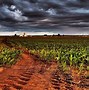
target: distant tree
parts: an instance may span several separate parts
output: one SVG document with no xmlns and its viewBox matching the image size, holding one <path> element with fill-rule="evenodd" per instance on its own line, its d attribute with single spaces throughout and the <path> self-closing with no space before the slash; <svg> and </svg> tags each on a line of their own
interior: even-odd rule
<svg viewBox="0 0 89 90">
<path fill-rule="evenodd" d="M 16 34 L 13 36 L 17 36 L 17 34 Z"/>
<path fill-rule="evenodd" d="M 60 34 L 57 35 L 60 36 Z"/>
<path fill-rule="evenodd" d="M 54 33 L 53 36 L 55 36 Z"/>
<path fill-rule="evenodd" d="M 44 34 L 44 36 L 47 36 L 47 34 Z"/>
</svg>

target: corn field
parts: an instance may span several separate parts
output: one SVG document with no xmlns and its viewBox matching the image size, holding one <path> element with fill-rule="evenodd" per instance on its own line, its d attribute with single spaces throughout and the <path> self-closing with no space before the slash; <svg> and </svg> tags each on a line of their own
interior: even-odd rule
<svg viewBox="0 0 89 90">
<path fill-rule="evenodd" d="M 81 71 L 82 70 L 89 70 L 89 42 L 88 38 L 80 39 L 82 38 L 71 38 L 73 39 L 65 38 L 41 38 L 43 39 L 39 38 L 28 38 L 24 39 L 21 39 L 9 40 L 10 44 L 15 47 L 23 47 L 29 50 L 30 53 L 39 57 L 40 59 L 41 60 L 49 62 L 54 60 L 58 62 L 63 68 L 65 70 L 67 67 L 68 65 L 69 67 L 73 66 L 77 68 Z"/>
</svg>

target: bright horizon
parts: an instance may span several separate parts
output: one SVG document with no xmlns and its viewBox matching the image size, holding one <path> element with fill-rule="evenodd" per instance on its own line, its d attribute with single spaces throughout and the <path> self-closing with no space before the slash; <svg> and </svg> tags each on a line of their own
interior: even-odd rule
<svg viewBox="0 0 89 90">
<path fill-rule="evenodd" d="M 14 31 L 16 32 L 0 32 L 0 36 L 12 36 L 16 34 L 17 35 L 23 35 L 25 33 L 27 35 L 33 35 L 31 36 L 38 35 L 46 35 L 44 34 L 51 35 L 59 35 L 57 34 L 64 35 L 89 35 L 89 34 L 86 33 L 82 34 L 83 33 L 79 34 L 75 33 L 77 34 L 63 34 L 59 33 L 47 32 L 18 32 Z"/>
</svg>

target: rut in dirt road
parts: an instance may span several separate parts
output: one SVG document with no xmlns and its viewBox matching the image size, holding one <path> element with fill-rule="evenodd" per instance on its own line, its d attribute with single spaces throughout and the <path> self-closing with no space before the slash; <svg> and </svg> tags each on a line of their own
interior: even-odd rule
<svg viewBox="0 0 89 90">
<path fill-rule="evenodd" d="M 0 79 L 0 90 L 29 90 L 30 88 L 34 90 L 46 90 L 44 89 L 48 90 L 49 87 L 51 87 L 50 79 L 51 75 L 51 73 L 55 71 L 57 67 L 57 64 L 53 62 L 54 63 L 47 64 L 34 59 L 33 60 L 33 56 L 32 56 L 28 53 L 23 53 L 22 56 L 21 60 L 20 60 L 15 64 L 17 65 L 14 65 L 10 68 L 5 68 L 3 72 L 0 73 L 0 77 L 3 77 L 1 78 Z M 46 85 L 49 83 L 49 86 Z"/>
<path fill-rule="evenodd" d="M 52 78 L 51 82 L 55 90 L 74 90 L 72 86 L 72 79 L 70 75 L 68 74 L 66 74 L 66 77 L 63 72 L 63 71 L 60 70 L 62 69 L 57 69 L 54 73 L 53 71 Z"/>
<path fill-rule="evenodd" d="M 72 74 L 70 73 L 68 73 L 64 71 L 63 70 L 63 69 L 59 67 L 56 69 L 57 70 L 52 73 L 51 82 L 52 86 L 54 89 L 55 90 L 89 90 L 89 78 L 85 79 L 84 76 L 82 78 L 80 82 L 78 83 L 77 84 L 73 78 Z"/>
<path fill-rule="evenodd" d="M 33 63 L 31 60 L 33 59 L 31 58 L 26 54 L 25 53 L 22 55 L 22 59 L 18 62 L 17 63 L 16 65 L 11 67 L 12 68 L 8 68 L 1 73 L 2 80 L 1 78 L 0 83 L 0 89 L 3 90 L 10 90 L 8 89 L 12 90 L 16 89 L 19 90 L 17 89 L 22 89 L 24 85 L 26 85 L 30 79 L 33 74 L 35 69 L 33 68 L 35 67 L 32 67 Z M 29 63 L 32 64 L 32 65 L 29 66 Z"/>
<path fill-rule="evenodd" d="M 31 78 L 32 74 L 33 76 L 34 70 L 33 68 L 31 69 L 32 68 L 28 69 L 23 73 L 18 76 L 9 76 L 7 80 L 12 82 L 7 84 L 9 85 L 4 85 L 3 88 L 5 90 L 10 89 L 11 90 L 15 89 L 20 90 L 18 89 L 23 89 L 23 86 L 26 85 Z"/>
</svg>

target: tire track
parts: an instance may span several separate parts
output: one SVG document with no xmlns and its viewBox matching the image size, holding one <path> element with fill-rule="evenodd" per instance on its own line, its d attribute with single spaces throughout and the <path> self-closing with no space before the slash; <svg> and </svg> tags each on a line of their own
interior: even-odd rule
<svg viewBox="0 0 89 90">
<path fill-rule="evenodd" d="M 54 72 L 52 75 L 51 83 L 52 83 L 54 89 L 56 90 L 60 90 L 60 86 L 61 80 L 60 76 L 56 73 L 58 72 Z"/>
<path fill-rule="evenodd" d="M 72 74 L 71 74 L 67 72 L 68 73 L 64 72 L 61 68 L 59 68 L 54 72 L 52 74 L 51 81 L 52 87 L 53 85 L 54 90 L 89 90 L 89 78 L 85 78 L 85 76 L 82 76 L 80 79 L 79 83 L 75 82 L 74 83 L 75 79 L 74 81 L 73 78 Z"/>
<path fill-rule="evenodd" d="M 81 78 L 81 80 L 78 86 L 81 88 L 88 90 L 89 90 L 89 78 L 84 77 L 86 76 L 81 76 L 80 80 Z"/>
<path fill-rule="evenodd" d="M 58 68 L 52 75 L 51 83 L 52 83 L 54 90 L 73 90 L 72 85 L 72 81 L 73 83 L 72 78 L 70 74 L 66 74 L 62 71 L 61 67 L 60 69 Z"/>
<path fill-rule="evenodd" d="M 8 80 L 7 80 L 8 82 L 7 81 L 5 85 L 4 84 L 2 90 L 13 90 L 13 89 L 16 89 L 16 90 L 22 90 L 24 85 L 26 85 L 30 81 L 31 77 L 34 74 L 34 71 L 35 69 L 33 68 L 27 69 L 26 71 L 24 71 L 25 72 L 19 75 L 19 76 L 10 76 L 8 77 Z M 8 83 L 9 82 L 9 83 Z"/>
</svg>

